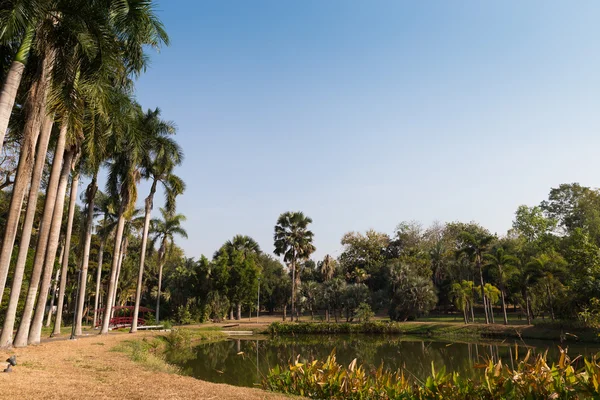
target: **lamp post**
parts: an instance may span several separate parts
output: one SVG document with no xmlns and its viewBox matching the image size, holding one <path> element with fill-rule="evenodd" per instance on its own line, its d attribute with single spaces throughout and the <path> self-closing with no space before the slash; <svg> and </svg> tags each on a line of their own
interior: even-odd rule
<svg viewBox="0 0 600 400">
<path fill-rule="evenodd" d="M 257 323 L 258 321 L 259 316 L 260 302 L 260 277 L 258 277 L 258 290 L 257 307 Z"/>
</svg>

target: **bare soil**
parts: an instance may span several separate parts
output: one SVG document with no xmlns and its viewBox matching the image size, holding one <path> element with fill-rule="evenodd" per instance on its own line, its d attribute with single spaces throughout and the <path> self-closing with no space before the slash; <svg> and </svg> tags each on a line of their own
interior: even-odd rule
<svg viewBox="0 0 600 400">
<path fill-rule="evenodd" d="M 0 349 L 0 386 L 3 398 L 30 399 L 80 399 L 84 398 L 111 399 L 240 399 L 246 400 L 287 398 L 280 395 L 259 390 L 212 383 L 174 374 L 150 371 L 132 361 L 125 354 L 111 351 L 120 341 L 134 338 L 138 339 L 157 334 L 152 332 L 143 332 L 133 335 L 126 333 L 113 333 L 102 336 L 93 334 L 88 337 L 72 341 L 59 338 L 48 341 L 40 345 L 6 351 Z M 4 366 L 4 360 L 13 355 L 17 355 L 17 365 L 11 373 L 2 373 Z"/>
</svg>

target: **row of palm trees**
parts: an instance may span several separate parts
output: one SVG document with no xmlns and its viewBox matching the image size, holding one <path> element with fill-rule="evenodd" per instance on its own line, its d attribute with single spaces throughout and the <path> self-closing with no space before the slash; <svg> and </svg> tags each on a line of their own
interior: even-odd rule
<svg viewBox="0 0 600 400">
<path fill-rule="evenodd" d="M 144 112 L 134 99 L 133 79 L 145 70 L 148 60 L 144 50 L 148 46 L 156 48 L 168 44 L 169 40 L 150 0 L 1 0 L 0 5 L 0 47 L 12 55 L 9 65 L 2 66 L 6 73 L 0 96 L 0 139 L 4 139 L 5 132 L 20 139 L 20 152 L 0 254 L 0 304 L 9 301 L 0 338 L 0 347 L 21 346 L 39 343 L 60 237 L 65 239 L 60 276 L 54 334 L 60 333 L 67 275 L 71 236 L 79 181 L 82 176 L 90 177 L 90 182 L 85 191 L 85 209 L 84 236 L 79 257 L 80 280 L 75 315 L 76 334 L 81 334 L 83 311 L 100 171 L 104 165 L 108 168 L 106 190 L 108 195 L 101 230 L 108 229 L 108 213 L 114 214 L 113 249 L 101 333 L 107 333 L 119 275 L 119 269 L 127 249 L 127 240 L 123 238 L 126 225 L 133 217 L 137 197 L 137 185 L 143 178 L 150 181 L 151 189 L 145 201 L 141 256 L 135 303 L 137 320 L 148 235 L 155 194 L 159 185 L 164 187 L 166 195 L 165 214 L 174 215 L 175 198 L 186 189 L 182 180 L 172 172 L 183 161 L 182 151 L 173 138 L 176 126 L 161 119 L 159 109 Z M 33 266 L 17 333 L 13 335 L 30 246 L 36 221 L 37 229 Z M 41 217 L 36 219 L 36 206 L 47 161 L 51 165 L 45 192 L 45 201 Z M 102 234 L 96 284 L 96 309 L 101 278 L 102 258 L 107 236 Z M 70 180 L 66 231 L 60 230 Z M 3 295 L 11 267 L 13 274 L 8 300 Z M 55 145 L 51 161 L 45 160 L 50 144 Z M 14 249 L 19 249 L 15 263 L 11 264 Z M 167 243 L 161 245 L 163 263 Z M 21 219 L 22 209 L 27 195 L 25 215 Z"/>
</svg>

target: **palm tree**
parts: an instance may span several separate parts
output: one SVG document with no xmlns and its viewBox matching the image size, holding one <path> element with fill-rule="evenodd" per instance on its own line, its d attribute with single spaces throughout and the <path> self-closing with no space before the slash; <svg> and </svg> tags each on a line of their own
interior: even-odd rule
<svg viewBox="0 0 600 400">
<path fill-rule="evenodd" d="M 320 272 L 322 276 L 323 281 L 331 280 L 334 276 L 337 268 L 337 263 L 328 253 L 319 265 Z"/>
<path fill-rule="evenodd" d="M 79 182 L 79 173 L 77 170 L 72 177 L 71 185 L 69 206 L 66 231 L 65 236 L 64 255 L 63 253 L 62 265 L 60 275 L 60 281 L 57 306 L 57 311 L 52 336 L 60 335 L 61 331 L 62 317 L 65 291 L 66 287 L 71 239 L 77 194 Z"/>
<path fill-rule="evenodd" d="M 449 296 L 453 303 L 459 310 L 463 311 L 463 315 L 465 324 L 468 324 L 468 311 L 470 308 L 472 312 L 473 294 L 473 281 L 464 281 L 464 280 L 460 283 L 454 283 L 452 284 Z"/>
<path fill-rule="evenodd" d="M 220 258 L 226 260 L 228 272 L 229 272 L 231 277 L 235 279 L 235 277 L 231 275 L 235 264 L 235 252 L 241 254 L 241 262 L 253 255 L 259 256 L 262 253 L 259 245 L 252 237 L 245 235 L 235 235 L 232 240 L 228 240 L 220 249 L 216 251 L 213 257 L 216 261 Z M 237 308 L 236 319 L 241 319 L 241 311 L 242 305 L 240 301 L 236 301 L 236 297 L 238 297 L 239 291 L 237 287 L 239 282 L 231 282 L 230 286 L 236 287 L 236 290 L 229 290 L 230 299 L 230 319 L 233 319 L 234 308 Z"/>
<path fill-rule="evenodd" d="M 48 144 L 51 135 L 48 133 L 41 136 L 39 141 L 38 146 L 30 190 L 27 203 L 27 209 L 23 225 L 22 232 L 17 261 L 15 266 L 9 301 L 0 338 L 0 348 L 6 348 L 11 346 L 17 310 L 28 253 L 35 215 L 37 210 L 37 201 L 39 193 L 39 188 L 45 163 Z M 43 129 L 50 131 L 52 128 L 53 122 L 52 118 L 47 117 Z M 0 292 L 0 302 L 2 294 Z"/>
<path fill-rule="evenodd" d="M 136 291 L 132 326 L 130 332 L 133 333 L 137 331 L 137 323 L 141 298 L 141 291 L 143 280 L 146 251 L 151 212 L 153 208 L 153 202 L 158 183 L 163 185 L 167 197 L 166 208 L 170 210 L 174 210 L 175 197 L 185 191 L 185 186 L 182 180 L 173 173 L 174 167 L 182 162 L 183 158 L 181 149 L 169 136 L 175 133 L 174 124 L 160 120 L 160 111 L 157 107 L 154 111 L 150 110 L 142 117 L 141 128 L 151 139 L 153 146 L 149 148 L 142 167 L 142 177 L 152 180 L 150 192 L 145 201 L 145 215 L 143 228 L 139 270 Z"/>
<path fill-rule="evenodd" d="M 460 238 L 462 241 L 462 245 L 458 251 L 458 254 L 464 254 L 473 262 L 474 262 L 479 272 L 481 296 L 484 306 L 486 324 L 490 324 L 490 318 L 486 304 L 486 299 L 484 291 L 484 287 L 485 285 L 483 275 L 483 256 L 494 239 L 494 236 L 486 234 L 473 234 L 469 232 L 462 232 Z"/>
<path fill-rule="evenodd" d="M 483 256 L 487 262 L 486 266 L 496 269 L 498 272 L 498 281 L 501 294 L 501 299 L 504 322 L 506 326 L 508 323 L 505 299 L 506 295 L 506 286 L 509 278 L 515 270 L 515 267 L 518 262 L 518 258 L 506 253 L 505 249 L 501 246 L 494 249 L 491 253 L 487 253 Z"/>
<path fill-rule="evenodd" d="M 541 271 L 537 268 L 537 264 L 532 265 L 524 262 L 520 259 L 516 273 L 513 276 L 513 281 L 521 291 L 525 305 L 526 313 L 528 324 L 531 325 L 532 319 L 531 304 L 529 294 L 529 288 L 537 282 L 541 277 Z"/>
<path fill-rule="evenodd" d="M 43 2 L 39 1 L 24 1 L 15 0 L 4 2 L 1 7 L 4 12 L 0 12 L 0 24 L 3 28 L 0 31 L 0 43 L 7 44 L 18 38 L 20 44 L 14 56 L 1 88 L 0 97 L 0 152 L 2 149 L 4 139 L 8 126 L 11 114 L 32 45 L 35 28 L 35 20 L 45 11 Z"/>
<path fill-rule="evenodd" d="M 92 326 L 95 328 L 98 321 L 98 311 L 100 296 L 101 276 L 102 272 L 104 251 L 105 245 L 109 237 L 113 232 L 116 226 L 117 215 L 114 211 L 116 207 L 113 203 L 111 198 L 107 196 L 103 193 L 99 191 L 98 207 L 98 211 L 104 216 L 97 228 L 96 233 L 100 240 L 98 254 L 96 277 L 96 282 L 94 302 L 93 322 Z"/>
<path fill-rule="evenodd" d="M 44 265 L 37 303 L 29 331 L 27 344 L 39 344 L 41 337 L 41 333 L 47 300 L 53 272 L 60 234 L 66 192 L 69 175 L 74 168 L 75 160 L 76 148 L 72 147 L 65 152 L 57 191 L 54 195 L 56 198 L 54 204 L 54 209 L 51 222 L 43 265 Z M 24 335 L 20 326 L 15 342 L 19 339 L 19 334 Z M 65 247 L 65 253 L 68 254 L 69 250 Z"/>
<path fill-rule="evenodd" d="M 157 294 L 156 318 L 157 324 L 159 321 L 159 314 L 161 294 L 162 274 L 166 259 L 170 249 L 173 244 L 175 235 L 178 235 L 184 238 L 187 238 L 187 233 L 181 225 L 186 219 L 184 215 L 170 212 L 161 207 L 160 212 L 163 219 L 154 219 L 152 225 L 152 232 L 154 236 L 153 242 L 160 241 L 160 246 L 158 252 L 159 268 Z"/>
<path fill-rule="evenodd" d="M 122 244 L 124 228 L 126 220 L 134 210 L 135 203 L 137 198 L 137 184 L 140 178 L 139 168 L 142 158 L 145 143 L 138 124 L 141 111 L 138 105 L 130 104 L 129 110 L 122 113 L 123 118 L 120 122 L 119 127 L 122 131 L 114 137 L 114 145 L 118 150 L 111 161 L 107 183 L 107 191 L 112 198 L 119 199 L 117 215 L 117 223 L 115 233 L 114 246 L 108 290 L 106 294 L 106 300 L 102 326 L 100 334 L 107 334 L 111 317 L 116 284 L 117 272 L 120 259 L 120 249 Z"/>
<path fill-rule="evenodd" d="M 279 256 L 283 256 L 286 263 L 291 266 L 292 278 L 292 293 L 291 297 L 292 309 L 292 319 L 295 314 L 298 321 L 298 314 L 295 308 L 296 293 L 298 284 L 297 279 L 298 275 L 296 270 L 298 261 L 308 259 L 311 254 L 316 250 L 312 243 L 314 234 L 308 229 L 308 225 L 312 223 L 312 219 L 306 216 L 301 212 L 285 212 L 279 216 L 275 227 L 274 240 L 275 254 Z"/>
<path fill-rule="evenodd" d="M 556 279 L 559 279 L 565 276 L 566 272 L 564 268 L 567 264 L 563 257 L 555 251 L 551 251 L 549 252 L 540 254 L 539 256 L 533 258 L 529 264 L 529 267 L 538 269 L 540 276 L 540 280 L 543 280 L 546 291 L 548 306 L 551 316 L 551 318 L 554 322 L 555 318 L 553 303 L 553 299 L 551 285 Z"/>
<path fill-rule="evenodd" d="M 72 95 L 78 92 L 81 75 L 80 68 L 88 57 L 97 58 L 92 54 L 96 45 L 103 41 L 110 43 L 102 31 L 96 30 L 97 25 L 92 22 L 103 21 L 96 3 L 76 0 L 59 4 L 66 9 L 59 9 L 43 20 L 38 31 L 38 36 L 44 38 L 44 44 L 37 43 L 36 47 L 43 46 L 44 52 L 40 59 L 43 65 L 38 68 L 39 76 L 33 85 L 37 85 L 39 92 L 32 103 L 39 110 L 32 113 L 25 124 L 24 143 L 30 140 L 35 144 L 38 123 L 35 119 L 47 112 L 48 105 L 52 104 L 52 112 L 56 112 L 60 117 L 61 129 L 58 142 L 62 145 L 72 127 L 75 133 L 72 138 L 80 133 L 77 129 L 78 108 L 81 103 L 80 97 Z M 43 230 L 38 237 L 34 267 L 23 317 L 15 340 L 15 346 L 25 346 L 27 342 L 35 343 L 39 342 L 45 309 L 45 303 L 48 293 L 60 231 L 60 221 L 62 217 L 62 205 L 71 163 L 77 156 L 77 139 L 71 142 L 64 156 L 55 153 L 51 181 L 55 186 L 58 178 L 58 186 L 48 188 L 43 219 Z M 6 248 L 7 244 L 14 242 L 14 237 L 9 226 L 0 258 L 0 271 L 3 257 L 10 257 L 10 250 Z M 15 180 L 15 188 L 28 184 L 28 173 L 20 176 L 18 171 Z M 22 149 L 19 162 L 24 162 L 24 171 L 31 170 L 27 152 Z M 19 190 L 13 193 L 14 206 L 22 204 L 23 197 Z M 38 282 L 40 282 L 38 301 L 32 323 L 30 319 L 38 289 Z M 62 78 L 54 80 L 55 84 L 50 95 L 52 75 L 55 71 Z M 34 129 L 34 133 L 30 134 L 27 129 Z M 84 35 L 87 40 L 80 40 Z"/>
<path fill-rule="evenodd" d="M 93 57 L 93 51 L 98 42 L 106 38 L 101 31 L 96 31 L 94 21 L 99 20 L 98 9 L 95 3 L 82 0 L 74 0 L 67 2 L 60 2 L 57 7 L 37 20 L 34 47 L 37 51 L 38 64 L 35 68 L 34 78 L 24 105 L 27 117 L 24 127 L 18 166 L 16 174 L 0 257 L 0 294 L 4 288 L 17 231 L 17 227 L 25 193 L 30 183 L 33 166 L 36 142 L 40 133 L 42 123 L 48 113 L 48 102 L 55 65 L 77 65 L 73 58 L 79 61 L 88 56 Z M 65 114 L 61 114 L 61 128 L 66 136 L 69 126 L 69 119 Z M 66 88 L 75 81 L 61 82 Z M 59 163 L 63 157 L 54 157 Z M 51 194 L 50 201 L 55 197 Z M 48 131 L 42 130 L 43 135 Z M 81 40 L 84 36 L 87 40 Z"/>
</svg>

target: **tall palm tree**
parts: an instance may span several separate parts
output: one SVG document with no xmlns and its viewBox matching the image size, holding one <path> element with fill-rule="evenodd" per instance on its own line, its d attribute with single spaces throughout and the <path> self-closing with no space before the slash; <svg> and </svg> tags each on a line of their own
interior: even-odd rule
<svg viewBox="0 0 600 400">
<path fill-rule="evenodd" d="M 145 201 L 145 213 L 141 250 L 132 326 L 130 332 L 136 332 L 141 298 L 141 290 L 143 281 L 145 260 L 151 213 L 153 208 L 154 196 L 159 182 L 163 185 L 166 196 L 166 209 L 174 210 L 175 197 L 183 192 L 185 188 L 183 181 L 173 173 L 173 169 L 182 162 L 183 156 L 181 148 L 169 136 L 175 134 L 175 126 L 170 122 L 166 122 L 160 119 L 160 109 L 150 110 L 142 117 L 141 128 L 151 139 L 153 146 L 149 148 L 142 166 L 142 176 L 152 181 L 150 192 Z"/>
<path fill-rule="evenodd" d="M 40 282 L 40 288 L 35 310 L 31 323 L 27 340 L 27 344 L 39 344 L 41 337 L 41 332 L 43 324 L 47 299 L 52 277 L 61 229 L 65 198 L 67 188 L 68 178 L 75 166 L 76 162 L 75 158 L 77 151 L 76 147 L 72 147 L 65 152 L 58 188 L 55 194 L 54 210 L 50 227 L 44 260 L 42 278 Z M 15 344 L 19 338 L 19 333 L 23 334 L 20 328 L 15 341 Z M 65 247 L 65 253 L 68 254 L 68 249 Z"/>
<path fill-rule="evenodd" d="M 79 182 L 79 172 L 75 171 L 72 177 L 67 222 L 65 237 L 64 253 L 61 261 L 62 263 L 60 275 L 59 293 L 58 294 L 57 309 L 52 336 L 60 335 L 61 329 L 64 300 L 67 278 L 71 240 L 76 201 Z"/>
<path fill-rule="evenodd" d="M 487 250 L 494 239 L 494 236 L 486 234 L 473 234 L 469 232 L 462 232 L 460 236 L 462 243 L 462 245 L 458 251 L 458 254 L 466 255 L 475 265 L 479 272 L 481 295 L 484 306 L 486 324 L 490 324 L 490 318 L 486 304 L 486 297 L 484 291 L 485 285 L 483 275 L 483 255 Z"/>
<path fill-rule="evenodd" d="M 98 252 L 95 293 L 94 299 L 93 326 L 95 328 L 98 321 L 98 309 L 100 302 L 100 295 L 101 279 L 103 264 L 104 251 L 106 243 L 109 237 L 113 232 L 116 226 L 116 222 L 117 218 L 115 211 L 116 207 L 111 198 L 107 196 L 102 192 L 98 192 L 98 211 L 104 216 L 97 228 L 96 233 L 100 240 Z M 81 321 L 77 323 L 81 326 Z"/>
<path fill-rule="evenodd" d="M 154 219 L 152 225 L 152 231 L 154 238 L 153 242 L 160 241 L 160 246 L 158 252 L 159 268 L 157 294 L 157 303 L 155 312 L 157 324 L 160 320 L 160 304 L 161 294 L 162 276 L 163 270 L 169 251 L 173 244 L 176 235 L 187 238 L 187 233 L 181 225 L 186 219 L 184 215 L 180 214 L 175 214 L 161 207 L 160 211 L 162 219 Z"/>
<path fill-rule="evenodd" d="M 102 21 L 102 16 L 96 2 L 91 2 L 84 0 L 69 0 L 55 3 L 50 11 L 37 19 L 34 39 L 38 62 L 35 68 L 34 78 L 23 107 L 27 115 L 24 127 L 17 172 L 15 177 L 2 248 L 0 252 L 0 294 L 4 289 L 5 283 L 17 231 L 17 227 L 25 193 L 30 183 L 36 145 L 43 121 L 48 113 L 48 102 L 55 66 L 77 65 L 84 58 L 93 57 L 98 43 L 106 38 L 102 31 L 98 31 L 96 22 Z M 61 113 L 61 129 L 69 130 L 69 118 Z M 64 87 L 69 87 L 75 80 L 59 83 Z M 59 163 L 63 157 L 54 157 Z M 42 135 L 47 132 L 42 130 Z"/>
<path fill-rule="evenodd" d="M 30 22 L 25 28 L 20 45 L 14 57 L 1 89 L 0 96 L 0 152 L 2 149 L 4 140 L 11 116 L 11 112 L 14 106 L 18 91 L 25 68 L 26 63 L 30 52 L 34 34 L 34 26 Z M 4 18 L 1 18 L 0 24 L 5 23 Z M 3 39 L 6 35 L 2 35 Z"/>
<path fill-rule="evenodd" d="M 492 252 L 484 254 L 484 258 L 487 262 L 486 266 L 496 269 L 498 273 L 498 278 L 499 288 L 501 292 L 501 299 L 504 322 L 506 326 L 508 323 L 505 299 L 506 293 L 506 288 L 508 280 L 515 270 L 518 259 L 512 255 L 506 253 L 504 247 L 500 246 L 495 248 Z"/>
<path fill-rule="evenodd" d="M 19 246 L 19 251 L 15 267 L 11 288 L 9 301 L 0 338 L 0 348 L 11 347 L 13 339 L 13 333 L 25 269 L 33 225 L 37 208 L 37 203 L 39 192 L 39 188 L 45 163 L 48 144 L 51 135 L 48 133 L 41 136 L 38 146 L 30 190 L 28 198 L 26 215 L 23 224 L 21 239 Z M 53 124 L 53 119 L 47 116 L 44 128 L 42 129 L 51 131 Z"/>
<path fill-rule="evenodd" d="M 119 150 L 114 154 L 109 167 L 109 173 L 107 183 L 107 191 L 112 198 L 119 199 L 117 215 L 117 224 L 115 232 L 111 271 L 102 322 L 101 334 L 107 334 L 111 317 L 116 284 L 117 272 L 120 259 L 120 252 L 126 220 L 133 211 L 137 197 L 137 187 L 140 177 L 139 167 L 141 163 L 145 144 L 144 137 L 141 133 L 138 122 L 141 110 L 138 104 L 131 104 L 128 111 L 122 113 L 123 118 L 119 126 L 121 132 L 114 136 L 114 147 Z"/>
<path fill-rule="evenodd" d="M 284 261 L 291 267 L 292 277 L 292 292 L 291 296 L 292 310 L 292 319 L 295 314 L 298 321 L 298 314 L 295 307 L 295 302 L 298 283 L 297 279 L 299 275 L 296 270 L 298 261 L 305 260 L 316 250 L 312 243 L 314 234 L 308 229 L 308 225 L 312 223 L 312 219 L 306 216 L 301 212 L 285 212 L 279 216 L 275 229 L 274 238 L 275 254 L 284 257 Z"/>
<path fill-rule="evenodd" d="M 1 151 L 11 115 L 14 106 L 18 91 L 32 47 L 37 22 L 47 14 L 49 1 L 31 0 L 11 0 L 3 1 L 0 8 L 0 44 L 19 43 L 1 88 L 0 95 L 0 151 Z"/>
</svg>

